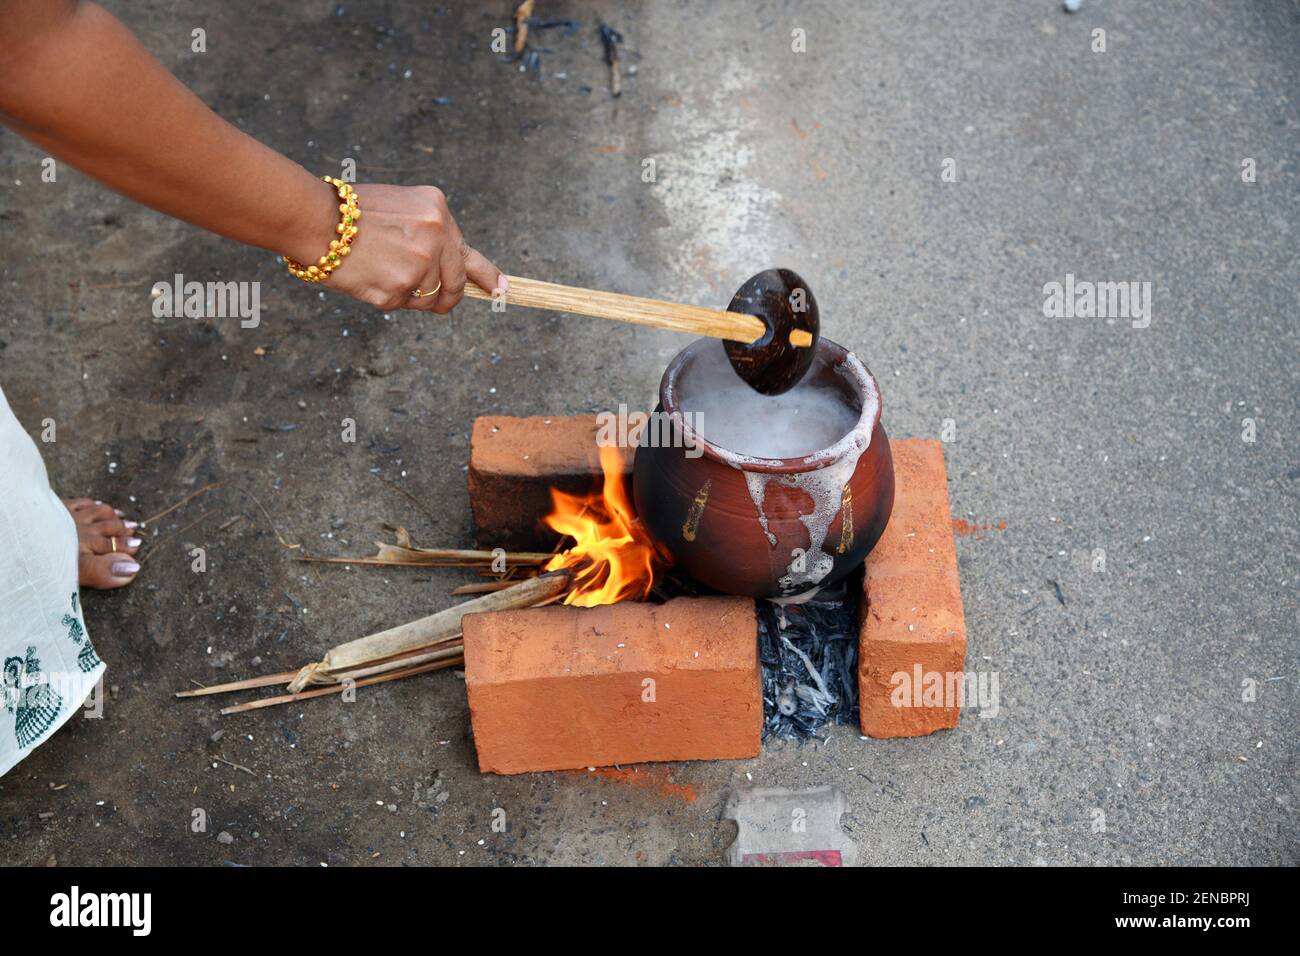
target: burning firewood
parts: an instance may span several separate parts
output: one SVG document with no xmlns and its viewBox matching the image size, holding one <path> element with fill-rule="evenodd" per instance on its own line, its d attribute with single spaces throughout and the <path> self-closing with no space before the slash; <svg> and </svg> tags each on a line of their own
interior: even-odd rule
<svg viewBox="0 0 1300 956">
<path fill-rule="evenodd" d="M 622 459 L 618 448 L 602 446 L 599 451 L 604 478 L 601 492 L 584 496 L 571 495 L 552 489 L 554 511 L 543 520 L 554 531 L 573 539 L 573 546 L 553 557 L 544 567 L 547 572 L 566 567 L 574 571 L 574 584 L 563 603 L 570 605 L 588 607 L 615 603 L 627 599 L 644 600 L 650 593 L 658 566 L 662 563 L 654 542 L 636 516 L 623 480 Z"/>
<path fill-rule="evenodd" d="M 286 694 L 225 708 L 223 714 L 237 713 L 337 692 L 347 686 L 360 687 L 463 663 L 462 618 L 467 614 L 535 607 L 559 601 L 581 607 L 611 604 L 627 599 L 644 599 L 651 592 L 661 557 L 644 527 L 637 520 L 623 480 L 621 455 L 616 448 L 600 448 L 604 479 L 601 491 L 581 497 L 552 490 L 554 511 L 543 520 L 554 530 L 573 539 L 572 547 L 554 554 L 515 553 L 513 567 L 536 569 L 536 575 L 516 581 L 491 583 L 492 592 L 417 620 L 335 646 L 319 660 L 292 671 L 178 692 L 177 697 L 196 697 L 286 683 Z M 495 557 L 493 552 L 414 548 L 405 529 L 398 529 L 398 545 L 380 544 L 374 563 L 419 564 L 412 556 L 435 556 L 443 566 L 486 565 Z"/>
</svg>

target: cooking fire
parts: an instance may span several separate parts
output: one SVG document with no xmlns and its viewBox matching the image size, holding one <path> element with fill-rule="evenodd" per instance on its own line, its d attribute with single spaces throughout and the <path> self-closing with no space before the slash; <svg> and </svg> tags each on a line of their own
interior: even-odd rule
<svg viewBox="0 0 1300 956">
<path fill-rule="evenodd" d="M 875 379 L 855 355 L 819 334 L 816 304 L 800 278 L 787 270 L 770 270 L 751 279 L 734 297 L 727 323 L 756 312 L 767 329 L 751 349 L 705 337 L 687 346 L 668 364 L 650 420 L 662 428 L 609 428 L 609 415 L 549 456 L 566 461 L 567 476 L 546 486 L 543 507 L 530 481 L 546 479 L 548 454 L 533 445 L 540 436 L 525 431 L 497 469 L 474 462 L 499 426 L 476 430 L 470 468 L 476 523 L 495 506 L 516 514 L 519 501 L 537 501 L 537 511 L 517 520 L 559 539 L 549 552 L 537 535 L 516 524 L 508 537 L 537 545 L 535 552 L 497 549 L 480 525 L 484 551 L 418 548 L 404 531 L 370 557 L 301 560 L 475 568 L 488 580 L 456 589 L 476 597 L 427 617 L 339 645 L 297 670 L 186 693 L 188 697 L 286 682 L 288 693 L 226 708 L 236 713 L 453 666 L 465 667 L 476 733 L 492 739 L 481 766 L 529 769 L 571 765 L 577 757 L 510 755 L 510 740 L 528 740 L 527 720 L 513 718 L 503 725 L 480 721 L 493 669 L 515 662 L 521 639 L 532 648 L 523 656 L 559 651 L 586 633 L 556 660 L 527 664 L 559 679 L 582 671 L 584 659 L 618 685 L 619 667 L 646 668 L 646 653 L 668 653 L 666 674 L 685 681 L 702 653 L 726 653 L 707 672 L 733 675 L 747 690 L 729 701 L 722 749 L 737 755 L 762 733 L 808 738 L 829 722 L 853 721 L 857 712 L 857 624 L 862 562 L 885 530 L 894 500 L 892 452 L 881 422 L 881 397 Z M 595 751 L 641 759 L 701 758 L 714 751 L 667 738 L 649 749 L 605 739 Z M 622 640 L 590 657 L 616 630 L 644 628 L 663 613 L 651 644 Z M 536 732 L 552 743 L 598 725 L 594 716 L 573 715 L 580 727 L 557 726 Z M 672 727 L 697 740 L 682 714 L 635 733 L 644 742 Z M 535 304 L 559 293 L 525 281 L 515 290 Z M 561 612 L 570 617 L 546 639 L 526 637 Z M 627 298 L 601 295 L 599 309 L 630 308 Z M 705 642 L 671 651 L 672 643 L 698 631 Z M 508 711 L 528 700 L 522 689 L 501 700 Z M 573 465 L 595 450 L 600 470 Z M 703 628 L 693 616 L 706 611 L 719 619 Z M 506 758 L 491 726 L 506 728 Z M 471 631 L 485 635 L 477 652 L 467 641 Z M 654 711 L 636 711 L 638 720 L 654 720 Z M 670 698 L 683 706 L 680 689 Z"/>
<path fill-rule="evenodd" d="M 643 600 L 649 595 L 655 581 L 656 567 L 662 563 L 651 538 L 635 516 L 632 504 L 623 485 L 621 455 L 617 448 L 602 445 L 600 453 L 603 478 L 601 492 L 578 497 L 552 488 L 554 511 L 544 518 L 546 526 L 575 542 L 544 565 L 546 571 L 573 569 L 573 585 L 562 602 L 567 605 L 586 607 L 615 603 L 627 599 Z"/>
</svg>

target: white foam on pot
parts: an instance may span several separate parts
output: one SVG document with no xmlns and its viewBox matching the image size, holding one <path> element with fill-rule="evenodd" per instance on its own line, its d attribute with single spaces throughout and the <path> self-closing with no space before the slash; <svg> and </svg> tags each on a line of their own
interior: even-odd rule
<svg viewBox="0 0 1300 956">
<path fill-rule="evenodd" d="M 809 375 L 793 388 L 777 396 L 758 393 L 734 371 L 720 345 L 716 348 L 703 348 L 690 362 L 689 370 L 682 375 L 677 408 L 690 416 L 695 431 L 714 445 L 745 457 L 787 459 L 811 455 L 829 446 L 851 431 L 858 418 L 858 410 L 846 403 L 842 390 L 832 385 L 811 383 Z"/>
<path fill-rule="evenodd" d="M 764 508 L 769 484 L 773 482 L 804 491 L 813 502 L 813 510 L 799 518 L 809 533 L 809 548 L 804 555 L 793 555 L 779 584 L 787 596 L 816 587 L 833 570 L 834 558 L 825 545 L 830 524 L 841 505 L 842 493 L 869 444 L 880 411 L 879 387 L 858 358 L 850 352 L 832 370 L 847 381 L 851 392 L 861 400 L 861 410 L 854 410 L 842 392 L 824 385 L 800 384 L 788 394 L 804 391 L 803 401 L 779 403 L 780 396 L 764 396 L 748 388 L 727 363 L 720 342 L 715 350 L 705 345 L 692 347 L 696 353 L 682 368 L 672 400 L 683 413 L 703 409 L 698 432 L 719 459 L 742 472 L 761 527 L 773 549 L 778 545 Z M 802 434 L 824 440 L 826 447 L 812 448 L 796 457 L 775 458 L 762 454 L 775 443 L 762 435 L 762 423 L 773 419 L 783 433 L 806 429 Z M 733 441 L 752 439 L 755 447 L 722 447 L 709 437 L 710 432 L 729 435 Z M 715 388 L 728 397 L 726 402 L 710 401 L 692 392 L 706 393 Z M 812 378 L 828 364 L 819 354 L 807 378 Z M 827 417 L 805 414 L 801 409 L 820 409 Z M 731 425 L 732 420 L 748 418 L 748 425 Z M 833 397 L 835 408 L 827 413 L 827 397 Z M 732 388 L 732 381 L 742 384 L 744 393 Z M 790 440 L 790 434 L 782 434 L 782 443 Z"/>
</svg>

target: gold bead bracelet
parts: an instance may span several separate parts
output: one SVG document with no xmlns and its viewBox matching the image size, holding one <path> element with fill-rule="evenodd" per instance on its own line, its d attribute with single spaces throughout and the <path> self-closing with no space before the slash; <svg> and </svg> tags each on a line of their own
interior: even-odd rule
<svg viewBox="0 0 1300 956">
<path fill-rule="evenodd" d="M 287 256 L 283 257 L 289 273 L 304 281 L 313 283 L 325 281 L 333 271 L 341 266 L 344 258 L 351 253 L 351 246 L 358 232 L 357 222 L 360 218 L 359 199 L 350 184 L 329 176 L 321 176 L 322 181 L 338 192 L 340 220 L 336 227 L 337 238 L 331 240 L 326 254 L 320 257 L 315 264 L 304 266 Z"/>
</svg>

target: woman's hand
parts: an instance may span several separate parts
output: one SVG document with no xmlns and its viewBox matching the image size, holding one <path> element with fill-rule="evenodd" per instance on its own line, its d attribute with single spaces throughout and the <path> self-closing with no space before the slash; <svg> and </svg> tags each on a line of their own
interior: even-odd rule
<svg viewBox="0 0 1300 956">
<path fill-rule="evenodd" d="M 323 284 L 383 310 L 406 308 L 446 314 L 461 300 L 467 277 L 487 291 L 506 287 L 506 279 L 492 262 L 467 245 L 440 189 L 431 186 L 408 187 L 375 184 L 354 186 L 360 202 L 359 231 L 344 262 Z M 328 211 L 319 222 L 330 221 L 327 228 L 317 225 L 314 237 L 301 239 L 304 248 L 324 249 L 338 220 L 338 203 L 322 184 L 319 189 Z M 436 295 L 414 297 L 416 288 L 426 292 L 438 289 Z"/>
<path fill-rule="evenodd" d="M 0 0 L 0 119 L 45 150 L 137 201 L 218 234 L 310 264 L 324 254 L 339 222 L 338 199 L 319 178 L 216 116 L 142 48 L 127 29 L 98 5 L 67 0 Z M 467 276 L 489 292 L 505 282 L 498 269 L 465 243 L 440 189 L 366 184 L 357 188 L 361 206 L 360 228 L 347 259 L 325 284 L 382 309 L 409 308 L 447 313 L 460 300 Z M 415 288 L 439 293 L 418 299 L 410 295 Z"/>
</svg>

